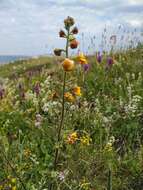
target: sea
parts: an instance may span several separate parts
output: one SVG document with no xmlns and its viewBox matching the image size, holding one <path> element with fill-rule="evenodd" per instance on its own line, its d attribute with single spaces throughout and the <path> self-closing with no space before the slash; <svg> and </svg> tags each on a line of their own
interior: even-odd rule
<svg viewBox="0 0 143 190">
<path fill-rule="evenodd" d="M 0 65 L 5 64 L 16 61 L 17 60 L 27 59 L 30 57 L 26 56 L 12 55 L 0 55 Z"/>
</svg>

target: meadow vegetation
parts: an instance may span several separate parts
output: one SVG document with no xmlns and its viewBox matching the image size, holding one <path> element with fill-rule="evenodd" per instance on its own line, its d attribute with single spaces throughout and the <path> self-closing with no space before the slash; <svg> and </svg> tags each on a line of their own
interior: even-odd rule
<svg viewBox="0 0 143 190">
<path fill-rule="evenodd" d="M 143 49 L 141 45 L 137 47 L 126 50 L 114 52 L 98 52 L 92 56 L 85 56 L 82 52 L 71 58 L 69 54 L 69 49 L 75 49 L 79 46 L 76 37 L 78 29 L 74 24 L 74 19 L 69 17 L 64 20 L 64 30 L 59 31 L 59 36 L 65 40 L 65 49 L 55 49 L 54 52 L 58 57 L 45 57 L 24 61 L 20 61 L 0 67 L 0 174 L 0 190 L 108 190 L 143 190 Z"/>
</svg>

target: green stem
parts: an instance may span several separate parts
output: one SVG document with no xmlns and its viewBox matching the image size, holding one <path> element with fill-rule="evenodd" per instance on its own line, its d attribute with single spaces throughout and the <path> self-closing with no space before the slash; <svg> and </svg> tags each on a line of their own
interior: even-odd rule
<svg viewBox="0 0 143 190">
<path fill-rule="evenodd" d="M 65 93 L 66 79 L 66 72 L 64 72 L 63 86 L 62 97 L 62 106 L 61 119 L 58 130 L 58 134 L 57 141 L 59 143 L 61 139 L 61 131 L 63 126 L 64 120 L 65 105 L 65 99 L 64 95 Z M 59 154 L 59 147 L 57 147 L 56 149 L 55 156 L 54 165 L 54 169 L 55 171 L 57 167 L 57 163 Z M 70 31 L 68 29 L 67 33 L 68 32 L 67 36 L 66 49 L 66 58 L 68 58 L 68 54 L 69 40 Z"/>
<path fill-rule="evenodd" d="M 65 100 L 64 96 L 65 90 L 66 76 L 66 72 L 64 72 L 64 78 L 63 87 L 62 102 L 62 106 L 61 119 L 60 124 L 58 129 L 58 133 L 57 142 L 59 143 L 61 139 L 61 132 L 63 124 L 64 118 L 64 112 L 65 108 L 64 103 L 65 105 Z M 55 157 L 54 166 L 54 170 L 56 170 L 58 157 L 59 153 L 59 147 L 56 148 Z"/>
<path fill-rule="evenodd" d="M 62 99 L 62 105 L 61 118 L 58 130 L 57 142 L 58 146 L 59 146 L 59 143 L 61 139 L 61 133 L 63 126 L 64 121 L 65 105 L 65 99 L 64 94 L 65 94 L 66 78 L 66 72 L 64 72 L 63 84 Z M 56 148 L 55 152 L 54 165 L 54 169 L 56 172 L 58 162 L 59 152 L 59 147 L 57 147 Z M 65 53 L 66 51 L 66 58 L 68 58 L 68 53 L 69 41 L 70 29 L 68 29 L 67 34 L 66 48 Z M 53 185 L 55 184 L 51 183 L 49 189 L 50 190 L 52 190 L 54 186 Z"/>
</svg>

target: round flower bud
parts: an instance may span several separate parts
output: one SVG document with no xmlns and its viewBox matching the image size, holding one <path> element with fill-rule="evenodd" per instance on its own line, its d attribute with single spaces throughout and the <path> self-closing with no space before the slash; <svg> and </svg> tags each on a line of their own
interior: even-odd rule
<svg viewBox="0 0 143 190">
<path fill-rule="evenodd" d="M 73 23 L 75 23 L 73 18 L 68 16 L 64 21 L 65 27 L 67 29 L 68 29 L 72 26 L 75 24 Z"/>
<path fill-rule="evenodd" d="M 76 27 L 74 27 L 71 32 L 73 33 L 71 34 L 78 34 L 78 28 Z"/>
<path fill-rule="evenodd" d="M 67 71 L 72 71 L 74 68 L 74 61 L 67 58 L 63 61 L 62 65 L 64 70 Z"/>
<path fill-rule="evenodd" d="M 59 35 L 61 38 L 65 38 L 66 36 L 65 32 L 62 30 L 60 30 Z"/>
<path fill-rule="evenodd" d="M 61 56 L 62 50 L 60 49 L 54 49 L 54 54 L 57 56 Z"/>
<path fill-rule="evenodd" d="M 77 48 L 79 43 L 78 42 L 77 40 L 72 40 L 70 43 L 71 50 L 72 49 L 76 49 Z"/>
</svg>

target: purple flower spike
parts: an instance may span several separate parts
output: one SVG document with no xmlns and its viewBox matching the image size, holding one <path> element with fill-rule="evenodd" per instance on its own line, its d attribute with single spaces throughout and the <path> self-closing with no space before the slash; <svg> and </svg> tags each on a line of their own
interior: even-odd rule
<svg viewBox="0 0 143 190">
<path fill-rule="evenodd" d="M 3 99 L 5 90 L 3 88 L 1 89 L 0 87 L 0 99 Z"/>
<path fill-rule="evenodd" d="M 39 96 L 40 92 L 40 84 L 41 83 L 37 82 L 34 87 L 34 93 L 35 91 L 37 98 Z"/>
<path fill-rule="evenodd" d="M 100 63 L 102 62 L 102 55 L 100 55 L 100 52 L 98 52 L 97 57 L 97 62 Z"/>
<path fill-rule="evenodd" d="M 86 73 L 88 71 L 90 66 L 88 65 L 90 64 L 85 64 L 84 63 L 83 68 Z"/>
<path fill-rule="evenodd" d="M 109 66 L 113 65 L 114 62 L 112 57 L 108 57 L 107 60 L 107 65 Z"/>
</svg>

